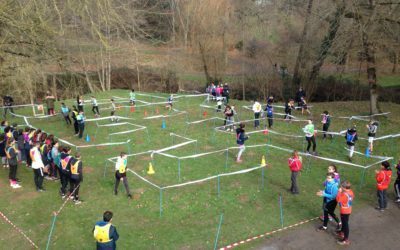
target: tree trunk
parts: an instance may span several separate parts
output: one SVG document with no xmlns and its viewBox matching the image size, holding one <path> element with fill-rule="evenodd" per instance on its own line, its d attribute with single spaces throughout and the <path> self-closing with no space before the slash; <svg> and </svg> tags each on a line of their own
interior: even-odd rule
<svg viewBox="0 0 400 250">
<path fill-rule="evenodd" d="M 397 69 L 398 59 L 399 61 L 398 57 L 398 53 L 394 52 L 393 53 L 393 62 L 392 73 L 397 73 Z"/>
<path fill-rule="evenodd" d="M 294 69 L 292 83 L 293 86 L 299 86 L 301 82 L 301 79 L 299 70 L 302 58 L 303 60 L 304 58 L 305 44 L 309 26 L 309 20 L 311 16 L 311 13 L 313 4 L 313 0 L 309 0 L 308 3 L 307 9 L 304 26 L 301 38 L 301 41 L 299 51 L 297 56 L 296 63 Z"/>
<path fill-rule="evenodd" d="M 318 57 L 312 68 L 312 70 L 310 74 L 309 81 L 312 85 L 318 76 L 321 68 L 335 39 L 338 30 L 340 26 L 342 16 L 343 16 L 345 8 L 344 1 L 343 1 L 337 5 L 336 11 L 333 18 L 330 20 L 329 24 L 329 28 L 328 32 L 324 38 L 320 47 Z"/>
<path fill-rule="evenodd" d="M 202 59 L 204 72 L 208 83 L 212 82 L 212 79 L 208 71 L 208 69 L 205 53 L 204 48 L 200 41 L 197 43 L 199 43 L 199 47 Z"/>
</svg>

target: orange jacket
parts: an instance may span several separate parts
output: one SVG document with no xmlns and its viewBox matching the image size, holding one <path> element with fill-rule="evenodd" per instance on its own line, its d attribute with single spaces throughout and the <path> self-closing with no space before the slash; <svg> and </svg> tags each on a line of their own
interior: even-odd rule
<svg viewBox="0 0 400 250">
<path fill-rule="evenodd" d="M 353 191 L 351 190 L 341 190 L 343 191 L 339 191 L 336 197 L 336 201 L 337 201 L 340 207 L 340 213 L 343 214 L 351 214 L 352 210 L 352 204 L 354 197 Z"/>
<path fill-rule="evenodd" d="M 300 171 L 302 167 L 302 163 L 300 159 L 297 157 L 293 157 L 288 159 L 288 163 L 289 167 L 292 172 L 296 172 Z"/>
<path fill-rule="evenodd" d="M 390 182 L 392 174 L 392 172 L 389 168 L 389 170 L 383 170 L 379 171 L 376 175 L 377 187 L 378 190 L 384 190 L 388 189 Z"/>
</svg>

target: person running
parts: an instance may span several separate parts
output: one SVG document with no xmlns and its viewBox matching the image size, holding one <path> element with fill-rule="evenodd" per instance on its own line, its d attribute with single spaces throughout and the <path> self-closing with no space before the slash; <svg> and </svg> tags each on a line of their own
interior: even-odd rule
<svg viewBox="0 0 400 250">
<path fill-rule="evenodd" d="M 128 197 L 131 198 L 132 198 L 131 194 L 130 193 L 128 182 L 126 174 L 127 168 L 127 154 L 123 152 L 121 152 L 121 153 L 117 160 L 115 167 L 116 172 L 115 173 L 115 179 L 114 194 L 117 195 L 118 193 L 118 187 L 121 180 L 122 180 L 123 183 Z"/>
<path fill-rule="evenodd" d="M 83 113 L 84 109 L 84 101 L 83 96 L 78 95 L 77 98 L 77 105 L 79 113 L 81 110 Z"/>
<path fill-rule="evenodd" d="M 358 139 L 357 130 L 356 132 L 356 127 L 354 124 L 353 127 L 347 130 L 345 137 L 346 138 L 346 142 L 349 148 L 349 154 L 348 159 L 351 163 L 354 152 L 355 144 Z"/>
<path fill-rule="evenodd" d="M 305 110 L 310 116 L 311 113 L 307 105 L 307 103 L 304 97 L 301 97 L 299 105 L 300 103 L 301 107 L 300 105 L 302 112 L 302 116 L 304 113 Z"/>
<path fill-rule="evenodd" d="M 240 123 L 239 128 L 236 129 L 236 141 L 238 145 L 239 149 L 239 150 L 236 161 L 237 163 L 241 163 L 242 161 L 241 156 L 245 150 L 245 142 L 249 137 L 245 135 L 245 129 L 244 131 L 245 125 L 244 123 Z"/>
<path fill-rule="evenodd" d="M 71 151 L 70 147 L 64 147 L 60 154 L 60 180 L 61 183 L 60 194 L 63 200 L 66 196 L 66 192 L 70 175 L 70 163 L 71 157 L 70 155 Z"/>
<path fill-rule="evenodd" d="M 84 112 L 83 111 L 79 111 L 79 113 L 77 117 L 77 121 L 79 130 L 78 138 L 82 138 L 83 136 L 84 131 L 85 127 L 85 119 L 86 119 L 84 115 Z"/>
<path fill-rule="evenodd" d="M 50 115 L 55 115 L 54 106 L 54 102 L 55 104 L 56 98 L 49 92 L 51 91 L 47 91 L 46 94 L 45 100 L 47 108 L 47 114 Z"/>
<path fill-rule="evenodd" d="M 173 105 L 174 97 L 172 93 L 168 98 L 166 107 L 171 111 L 173 107 Z"/>
<path fill-rule="evenodd" d="M 272 104 L 273 103 L 268 101 L 270 100 L 269 98 L 266 106 L 266 107 L 264 111 L 266 111 L 267 115 L 268 123 L 268 127 L 271 128 L 272 128 L 273 124 L 273 114 L 274 110 Z"/>
<path fill-rule="evenodd" d="M 302 160 L 297 151 L 295 149 L 292 154 L 292 157 L 288 159 L 288 163 L 291 173 L 291 183 L 290 192 L 293 194 L 299 194 L 299 190 L 297 184 L 297 177 L 302 168 Z"/>
<path fill-rule="evenodd" d="M 114 99 L 109 100 L 111 101 L 111 111 L 110 115 L 111 117 L 111 122 L 118 122 L 118 118 L 115 116 L 116 110 L 116 105 Z"/>
<path fill-rule="evenodd" d="M 129 97 L 130 105 L 134 106 L 136 102 L 136 94 L 134 89 L 133 88 L 129 94 Z"/>
<path fill-rule="evenodd" d="M 379 170 L 375 170 L 376 175 L 375 177 L 377 184 L 377 188 L 378 206 L 375 208 L 381 212 L 383 212 L 386 208 L 387 210 L 387 202 L 386 191 L 388 188 L 390 184 L 392 173 L 392 171 L 390 167 L 390 163 L 387 161 L 385 161 L 381 163 L 381 169 Z"/>
<path fill-rule="evenodd" d="M 296 94 L 296 100 L 298 103 L 298 107 L 302 107 L 302 103 L 301 99 L 303 98 L 303 100 L 306 96 L 306 93 L 301 86 L 300 88 L 299 86 L 299 89 Z"/>
<path fill-rule="evenodd" d="M 14 116 L 13 114 L 14 112 L 13 107 L 12 107 L 14 102 L 13 98 L 8 94 L 7 95 L 3 97 L 3 101 L 4 111 L 3 116 L 5 120 L 7 115 L 8 109 L 11 113 L 13 117 Z"/>
<path fill-rule="evenodd" d="M 310 154 L 310 149 L 312 143 L 313 146 L 313 155 L 317 155 L 316 148 L 316 142 L 314 132 L 315 134 L 314 125 L 312 122 L 312 120 L 308 120 L 308 124 L 303 128 L 303 130 L 305 134 L 306 140 L 308 144 L 306 153 Z"/>
<path fill-rule="evenodd" d="M 61 104 L 61 112 L 67 124 L 67 125 L 71 125 L 72 124 L 71 120 L 69 116 L 70 110 L 65 104 L 64 102 L 62 103 Z"/>
<path fill-rule="evenodd" d="M 74 157 L 71 158 L 69 163 L 70 165 L 70 179 L 69 177 L 70 183 L 70 187 L 69 194 L 70 192 L 70 197 L 76 205 L 82 203 L 82 200 L 79 199 L 79 191 L 81 183 L 83 180 L 83 166 L 80 153 L 77 152 Z"/>
<path fill-rule="evenodd" d="M 328 130 L 331 122 L 331 118 L 329 113 L 328 111 L 324 111 L 322 115 L 322 119 L 321 123 L 323 124 L 323 137 L 324 141 L 326 139 Z M 331 139 L 333 138 L 332 134 L 331 136 L 330 134 Z"/>
<path fill-rule="evenodd" d="M 370 121 L 366 126 L 368 130 L 368 139 L 369 147 L 368 149 L 370 153 L 373 152 L 373 144 L 376 134 L 378 126 L 378 123 L 374 121 Z"/>
<path fill-rule="evenodd" d="M 73 135 L 78 136 L 79 134 L 79 126 L 77 118 L 79 114 L 79 112 L 76 106 L 74 104 L 72 112 L 72 116 L 71 116 L 74 121 L 74 132 L 75 134 Z"/>
<path fill-rule="evenodd" d="M 223 87 L 223 91 L 222 94 L 224 98 L 225 96 L 225 104 L 228 104 L 229 102 L 230 96 L 230 92 L 229 88 L 228 83 L 225 83 Z"/>
<path fill-rule="evenodd" d="M 115 250 L 116 248 L 116 242 L 119 238 L 119 236 L 115 226 L 111 225 L 113 214 L 111 211 L 105 211 L 103 215 L 103 220 L 96 223 L 93 230 L 93 234 L 96 241 L 96 246 L 97 250 Z"/>
<path fill-rule="evenodd" d="M 351 186 L 350 182 L 346 181 L 344 181 L 341 186 L 341 187 L 338 191 L 337 195 L 336 200 L 339 205 L 340 209 L 340 213 L 341 223 L 342 223 L 340 231 L 338 233 L 339 240 L 337 242 L 338 244 L 343 245 L 348 245 L 350 244 L 349 237 L 349 218 L 352 211 L 352 207 L 354 198 L 354 194 L 352 190 L 351 191 Z"/>
<path fill-rule="evenodd" d="M 396 164 L 397 177 L 394 184 L 394 188 L 396 197 L 395 201 L 396 203 L 400 203 L 400 161 L 399 159 L 397 166 Z"/>
<path fill-rule="evenodd" d="M 10 186 L 15 189 L 16 188 L 20 188 L 21 186 L 17 183 L 17 179 L 16 177 L 18 164 L 17 155 L 18 151 L 15 147 L 15 140 L 11 138 L 7 141 L 6 153 L 8 161 L 9 167 L 9 176 Z"/>
<path fill-rule="evenodd" d="M 287 120 L 291 120 L 292 118 L 292 110 L 295 109 L 294 104 L 294 103 L 293 99 L 289 99 L 289 100 L 285 105 L 285 114 L 284 119 Z"/>
<path fill-rule="evenodd" d="M 95 97 L 96 96 L 91 96 L 92 109 L 92 113 L 93 112 L 95 117 L 99 117 L 100 115 L 98 105 L 98 103 Z"/>
<path fill-rule="evenodd" d="M 39 148 L 40 148 L 40 142 L 36 142 L 34 146 L 30 151 L 30 156 L 32 160 L 32 167 L 34 174 L 34 181 L 36 188 L 37 192 L 43 192 L 44 190 L 43 186 L 44 172 L 44 166 Z"/>
<path fill-rule="evenodd" d="M 317 192 L 317 196 L 323 197 L 323 202 L 324 218 L 323 225 L 318 228 L 317 231 L 326 231 L 329 219 L 329 214 L 337 223 L 337 229 L 341 228 L 341 224 L 338 218 L 335 214 L 334 212 L 337 205 L 336 197 L 338 192 L 338 185 L 334 180 L 334 174 L 332 173 L 327 173 L 326 178 L 325 187 L 324 191 L 321 191 Z"/>
<path fill-rule="evenodd" d="M 256 129 L 260 126 L 260 122 L 259 120 L 262 109 L 262 107 L 260 103 L 258 101 L 254 100 L 253 103 L 252 109 L 254 113 L 254 126 Z"/>
</svg>

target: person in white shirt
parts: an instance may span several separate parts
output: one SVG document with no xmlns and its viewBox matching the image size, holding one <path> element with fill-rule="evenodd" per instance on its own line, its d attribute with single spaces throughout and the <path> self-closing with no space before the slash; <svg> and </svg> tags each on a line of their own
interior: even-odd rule
<svg viewBox="0 0 400 250">
<path fill-rule="evenodd" d="M 262 109 L 262 107 L 260 103 L 254 100 L 253 106 L 252 109 L 254 113 L 254 127 L 257 128 L 260 126 L 260 122 L 259 120 Z"/>
<path fill-rule="evenodd" d="M 94 113 L 95 117 L 101 116 L 100 115 L 97 101 L 95 97 L 96 96 L 91 96 L 92 108 L 92 112 Z"/>
<path fill-rule="evenodd" d="M 44 170 L 44 166 L 39 148 L 40 148 L 40 144 L 38 141 L 30 151 L 30 156 L 32 160 L 32 167 L 34 174 L 34 181 L 36 188 L 37 191 L 42 192 L 44 191 L 43 186 Z"/>
</svg>

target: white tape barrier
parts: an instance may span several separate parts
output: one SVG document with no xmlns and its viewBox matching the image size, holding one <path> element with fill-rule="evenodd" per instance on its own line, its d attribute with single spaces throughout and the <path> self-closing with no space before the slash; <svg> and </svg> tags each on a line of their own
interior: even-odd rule
<svg viewBox="0 0 400 250">
<path fill-rule="evenodd" d="M 108 143 L 97 144 L 87 145 L 76 146 L 76 148 L 82 148 L 95 147 L 110 146 L 120 145 L 124 144 L 128 144 L 131 140 L 127 140 L 126 142 L 122 142 Z"/>
<path fill-rule="evenodd" d="M 138 174 L 134 171 L 130 169 L 127 169 L 127 170 L 135 175 L 140 179 L 153 186 L 159 189 L 160 189 L 162 188 L 157 185 L 151 182 L 145 178 Z"/>
<path fill-rule="evenodd" d="M 175 98 L 185 98 L 198 97 L 207 96 L 210 94 L 192 94 L 188 95 L 177 95 L 173 97 Z"/>
<path fill-rule="evenodd" d="M 272 130 L 258 130 L 254 131 L 246 132 L 246 134 L 250 134 L 261 133 L 265 131 L 268 131 L 268 133 L 279 135 L 287 137 L 298 138 L 303 138 L 306 136 L 294 135 L 280 133 Z"/>
<path fill-rule="evenodd" d="M 381 159 L 379 160 L 390 158 L 388 157 L 381 156 L 371 155 L 367 156 L 367 155 L 361 152 L 357 151 L 354 150 L 354 153 L 360 155 L 367 157 L 378 159 Z M 350 149 L 346 147 L 343 147 L 348 151 L 350 151 Z"/>
<path fill-rule="evenodd" d="M 125 122 L 120 122 L 122 123 L 118 123 L 104 124 L 100 124 L 96 123 L 97 127 L 109 127 L 120 126 L 129 124 L 131 123 Z"/>
<path fill-rule="evenodd" d="M 153 155 L 156 153 L 164 152 L 169 150 L 181 147 L 192 143 L 197 142 L 197 140 L 191 140 L 193 141 L 189 141 L 185 142 L 172 146 L 158 150 L 153 151 L 151 154 L 151 158 L 153 158 Z"/>
<path fill-rule="evenodd" d="M 172 114 L 166 115 L 161 115 L 151 116 L 143 118 L 145 120 L 153 119 L 164 118 L 172 117 L 182 115 L 188 113 L 185 111 L 179 111 L 179 113 Z"/>
<path fill-rule="evenodd" d="M 209 118 L 201 120 L 194 121 L 190 122 L 186 122 L 186 124 L 195 124 L 202 123 L 208 121 L 215 120 L 219 120 L 224 121 L 224 119 L 219 117 L 212 117 L 210 118 Z"/>
<path fill-rule="evenodd" d="M 23 105 L 18 105 L 6 106 L 2 106 L 0 107 L 1 109 L 10 108 L 26 107 L 32 107 L 39 106 L 39 104 L 21 104 Z"/>
<path fill-rule="evenodd" d="M 377 116 L 385 116 L 391 113 L 392 112 L 384 112 L 386 113 L 381 113 L 370 115 L 366 115 L 364 116 L 358 115 L 347 117 L 346 116 L 336 117 L 334 118 L 344 119 L 348 119 L 352 120 L 353 119 L 357 119 L 361 120 L 363 118 L 369 118 Z M 368 121 L 371 119 L 366 120 Z"/>
<path fill-rule="evenodd" d="M 289 118 L 293 118 L 292 122 L 293 121 L 309 121 L 307 120 L 302 120 L 292 115 L 280 113 L 274 113 L 276 114 L 291 117 Z M 253 112 L 254 112 L 252 108 L 252 106 L 241 106 L 244 108 Z M 263 114 L 267 112 L 263 110 L 262 109 L 260 113 Z M 287 118 L 286 120 L 288 120 Z"/>
<path fill-rule="evenodd" d="M 147 150 L 149 151 L 145 151 L 137 153 L 129 154 L 127 155 L 128 157 L 142 155 L 146 154 L 150 154 L 154 151 L 152 150 Z M 115 163 L 117 162 L 112 160 L 114 160 L 118 159 L 119 156 L 115 156 L 117 157 L 112 157 L 107 159 L 107 160 L 112 162 Z"/>
<path fill-rule="evenodd" d="M 52 117 L 56 117 L 58 115 L 54 114 L 56 115 L 46 115 L 32 116 L 28 116 L 16 114 L 10 111 L 11 114 L 16 117 L 23 118 L 38 119 L 44 119 Z"/>
<path fill-rule="evenodd" d="M 108 120 L 114 119 L 125 120 L 136 120 L 132 118 L 129 118 L 121 116 L 108 116 L 106 117 L 94 118 L 90 119 L 86 119 L 85 122 L 100 121 L 109 119 Z"/>
<path fill-rule="evenodd" d="M 190 138 L 179 135 L 174 133 L 170 133 L 170 136 L 174 136 L 180 138 L 190 141 L 197 141 L 197 140 Z"/>
<path fill-rule="evenodd" d="M 152 95 L 139 93 L 136 93 L 137 96 L 143 96 L 155 98 L 161 99 L 165 99 L 164 100 L 168 98 L 169 97 L 165 97 Z"/>
<path fill-rule="evenodd" d="M 109 136 L 118 135 L 126 134 L 130 133 L 134 133 L 134 132 L 147 129 L 148 128 L 144 127 L 142 128 L 141 128 L 130 130 L 120 132 L 110 133 Z"/>
<path fill-rule="evenodd" d="M 203 182 L 210 180 L 215 179 L 219 177 L 235 175 L 242 174 L 254 171 L 258 169 L 265 168 L 265 166 L 259 166 L 255 167 L 247 169 L 234 172 L 226 173 L 221 174 L 209 177 L 206 178 L 193 181 L 191 181 L 179 184 L 171 185 L 163 187 L 161 188 L 164 189 L 168 189 L 172 188 L 185 186 Z"/>
<path fill-rule="evenodd" d="M 173 158 L 177 159 L 179 157 L 170 154 L 159 152 L 155 152 L 155 154 L 158 154 L 169 158 Z"/>
</svg>

